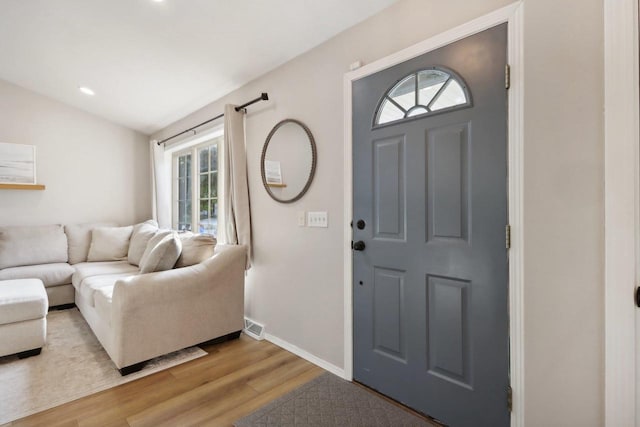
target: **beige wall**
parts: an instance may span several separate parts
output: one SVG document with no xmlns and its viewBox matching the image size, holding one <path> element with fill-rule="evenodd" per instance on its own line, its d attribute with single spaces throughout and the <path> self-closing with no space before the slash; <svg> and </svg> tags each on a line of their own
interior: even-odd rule
<svg viewBox="0 0 640 427">
<path fill-rule="evenodd" d="M 46 191 L 0 190 L 0 225 L 24 225 L 58 223 L 74 223 L 107 220 L 123 224 L 128 224 L 149 218 L 151 214 L 150 200 L 149 155 L 148 137 L 126 128 L 60 103 L 4 81 L 0 81 L 0 142 L 35 145 L 37 158 L 37 182 L 46 185 Z"/>
<path fill-rule="evenodd" d="M 536 0 L 526 2 L 525 23 L 525 241 L 525 303 L 527 419 L 531 425 L 595 426 L 604 424 L 604 192 L 604 142 L 603 105 L 604 101 L 603 4 L 601 0 L 566 2 Z"/>
<path fill-rule="evenodd" d="M 529 426 L 597 426 L 603 423 L 603 159 L 603 46 L 602 0 L 563 2 L 548 0 L 526 0 L 525 25 L 525 310 L 526 420 Z M 343 367 L 343 230 L 346 225 L 343 220 L 343 102 L 342 79 L 350 63 L 359 60 L 368 63 L 510 3 L 505 0 L 464 1 L 401 0 L 394 6 L 158 133 L 156 137 L 169 135 L 220 113 L 225 102 L 241 103 L 267 90 L 273 101 L 251 107 L 246 121 L 249 174 L 254 233 L 255 262 L 247 281 L 247 314 L 267 326 L 267 332 L 291 343 L 335 365 Z M 261 186 L 259 161 L 262 145 L 271 127 L 286 116 L 305 121 L 315 135 L 318 147 L 318 171 L 309 192 L 302 200 L 289 206 L 272 202 Z M 296 224 L 297 211 L 324 210 L 329 211 L 329 229 L 300 228 Z"/>
</svg>

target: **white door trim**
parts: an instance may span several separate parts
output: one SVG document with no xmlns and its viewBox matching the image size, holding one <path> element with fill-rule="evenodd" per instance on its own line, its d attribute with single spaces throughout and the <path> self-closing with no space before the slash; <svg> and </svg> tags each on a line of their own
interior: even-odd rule
<svg viewBox="0 0 640 427">
<path fill-rule="evenodd" d="M 511 87 L 508 94 L 509 99 L 508 118 L 509 220 L 512 230 L 511 247 L 509 256 L 510 367 L 511 386 L 513 390 L 513 409 L 511 417 L 511 426 L 517 427 L 524 426 L 524 286 L 523 271 L 524 263 L 523 240 L 523 113 L 524 90 L 523 81 L 523 21 L 524 5 L 521 0 L 428 39 L 346 74 L 344 78 L 344 181 L 345 185 L 344 202 L 344 248 L 350 248 L 352 236 L 351 230 L 353 185 L 352 180 L 352 82 L 359 79 L 497 25 L 507 22 L 509 26 L 508 33 L 508 60 L 511 67 Z M 353 334 L 352 259 L 350 250 L 345 250 L 344 263 L 344 361 L 345 380 L 353 380 Z"/>
<path fill-rule="evenodd" d="M 636 422 L 636 310 L 632 298 L 637 279 L 638 217 L 638 197 L 639 193 L 638 176 L 639 162 L 638 139 L 638 85 L 638 7 L 637 0 L 604 1 L 604 56 L 605 85 L 604 178 L 605 216 L 604 223 L 605 241 L 605 426 L 635 426 Z"/>
</svg>

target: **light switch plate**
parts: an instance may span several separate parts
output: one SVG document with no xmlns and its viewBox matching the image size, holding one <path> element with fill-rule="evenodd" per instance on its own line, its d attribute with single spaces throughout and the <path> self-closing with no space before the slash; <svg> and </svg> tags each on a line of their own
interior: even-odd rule
<svg viewBox="0 0 640 427">
<path fill-rule="evenodd" d="M 328 215 L 326 211 L 321 211 L 319 212 L 308 212 L 307 217 L 307 221 L 308 227 L 313 227 L 328 228 Z"/>
<path fill-rule="evenodd" d="M 298 211 L 297 216 L 297 222 L 298 226 L 303 227 L 306 225 L 306 215 L 305 211 Z"/>
</svg>

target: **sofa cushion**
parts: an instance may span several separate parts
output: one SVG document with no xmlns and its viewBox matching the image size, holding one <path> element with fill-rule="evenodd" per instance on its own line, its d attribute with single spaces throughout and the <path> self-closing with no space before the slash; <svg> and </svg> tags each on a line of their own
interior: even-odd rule
<svg viewBox="0 0 640 427">
<path fill-rule="evenodd" d="M 95 292 L 95 307 L 96 311 L 99 316 L 105 323 L 109 325 L 111 324 L 112 302 L 112 298 L 113 294 L 114 286 L 106 286 L 99 289 Z"/>
<path fill-rule="evenodd" d="M 75 264 L 81 262 L 86 262 L 92 238 L 92 229 L 99 227 L 111 227 L 117 225 L 113 223 L 86 223 L 84 224 L 65 225 L 64 230 L 68 240 L 68 259 L 69 264 Z"/>
<path fill-rule="evenodd" d="M 43 283 L 45 287 L 57 286 L 71 283 L 72 276 L 75 270 L 68 263 L 52 263 L 50 264 L 45 264 L 16 267 L 12 267 L 0 270 L 0 280 L 35 278 L 40 279 Z"/>
<path fill-rule="evenodd" d="M 128 252 L 128 263 L 138 266 L 149 241 L 156 233 L 158 229 L 158 223 L 153 220 L 149 220 L 134 226 L 130 241 Z"/>
<path fill-rule="evenodd" d="M 51 263 L 66 263 L 68 259 L 67 248 L 67 239 L 62 225 L 47 225 L 45 226 L 5 227 L 0 227 L 0 269 L 12 267 Z"/>
<path fill-rule="evenodd" d="M 94 307 L 95 305 L 95 296 L 97 291 L 105 287 L 112 287 L 118 279 L 125 278 L 138 273 L 121 273 L 117 274 L 111 274 L 87 277 L 85 280 L 83 280 L 80 286 L 79 295 L 86 301 L 88 305 Z"/>
<path fill-rule="evenodd" d="M 170 233 L 161 239 L 150 251 L 144 258 L 140 265 L 140 274 L 169 270 L 172 269 L 176 263 L 180 255 L 182 245 L 180 240 L 175 233 Z"/>
<path fill-rule="evenodd" d="M 72 277 L 72 283 L 75 289 L 79 291 L 83 280 L 89 277 L 94 276 L 127 273 L 132 275 L 138 273 L 139 271 L 138 267 L 131 265 L 126 261 L 113 261 L 111 262 L 94 262 L 80 263 L 73 266 L 76 270 Z"/>
<path fill-rule="evenodd" d="M 202 234 L 180 233 L 179 237 L 182 243 L 182 249 L 181 254 L 176 263 L 175 268 L 179 268 L 197 264 L 212 256 L 213 256 L 216 243 L 217 243 L 216 239 L 210 235 Z"/>
<path fill-rule="evenodd" d="M 87 258 L 87 261 L 109 261 L 122 260 L 127 258 L 130 238 L 133 230 L 133 226 L 127 226 L 125 227 L 100 227 L 92 229 L 92 237 L 91 244 Z"/>
<path fill-rule="evenodd" d="M 9 280 L 0 282 L 0 325 L 17 322 L 36 319 L 40 319 L 45 317 L 48 309 L 48 304 L 47 295 L 41 281 L 37 279 L 21 279 L 19 280 Z"/>
</svg>

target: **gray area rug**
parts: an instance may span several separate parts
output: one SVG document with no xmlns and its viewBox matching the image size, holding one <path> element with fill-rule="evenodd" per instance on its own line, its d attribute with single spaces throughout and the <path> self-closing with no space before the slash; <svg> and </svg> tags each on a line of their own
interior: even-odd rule
<svg viewBox="0 0 640 427">
<path fill-rule="evenodd" d="M 50 408 L 142 377 L 208 354 L 197 346 L 169 354 L 152 360 L 139 372 L 122 377 L 80 313 L 77 308 L 66 310 L 49 312 L 47 316 L 47 342 L 40 355 L 21 360 L 14 356 L 0 357 L 0 425 Z"/>
<path fill-rule="evenodd" d="M 326 373 L 234 423 L 234 427 L 245 427 L 334 426 L 390 427 L 429 426 L 434 425 L 398 407 L 369 391 L 329 373 Z"/>
</svg>

